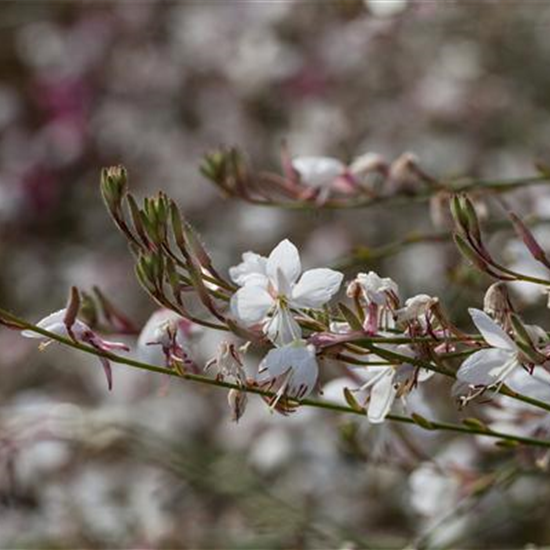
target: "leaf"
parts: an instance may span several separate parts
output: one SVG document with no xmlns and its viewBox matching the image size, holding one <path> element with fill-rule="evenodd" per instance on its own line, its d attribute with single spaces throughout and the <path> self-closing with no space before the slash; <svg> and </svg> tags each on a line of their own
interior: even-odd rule
<svg viewBox="0 0 550 550">
<path fill-rule="evenodd" d="M 338 306 L 340 311 L 344 317 L 347 322 L 353 330 L 362 330 L 362 325 L 361 320 L 357 317 L 353 311 L 341 302 Z"/>
</svg>

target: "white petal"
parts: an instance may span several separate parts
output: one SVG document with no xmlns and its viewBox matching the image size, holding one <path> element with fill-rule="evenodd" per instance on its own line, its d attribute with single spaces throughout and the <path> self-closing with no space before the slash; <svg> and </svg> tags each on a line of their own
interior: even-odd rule
<svg viewBox="0 0 550 550">
<path fill-rule="evenodd" d="M 345 170 L 345 165 L 337 159 L 329 157 L 298 157 L 292 160 L 292 166 L 300 175 L 301 182 L 307 185 L 318 188 L 323 187 L 327 187 L 331 185 L 337 177 L 343 174 Z"/>
<path fill-rule="evenodd" d="M 233 281 L 240 286 L 253 281 L 257 284 L 263 280 L 267 283 L 266 276 L 266 270 L 267 258 L 252 252 L 247 252 L 242 255 L 242 262 L 236 266 L 230 268 L 229 271 L 230 276 Z"/>
<path fill-rule="evenodd" d="M 462 364 L 457 372 L 457 379 L 462 382 L 472 385 L 478 386 L 488 386 L 496 383 L 502 380 L 501 375 L 507 370 L 511 363 L 517 364 L 517 360 L 514 353 L 503 349 L 494 348 L 479 350 L 468 357 Z"/>
<path fill-rule="evenodd" d="M 521 368 L 515 370 L 506 380 L 506 385 L 514 391 L 545 402 L 550 404 L 550 374 L 540 367 L 536 367 L 533 374 L 529 374 L 525 369 Z"/>
<path fill-rule="evenodd" d="M 287 390 L 287 394 L 292 397 L 297 397 L 301 399 L 305 397 L 311 393 L 315 387 L 318 377 L 318 365 L 314 353 L 311 354 L 300 363 L 299 367 L 295 368 L 288 382 Z"/>
<path fill-rule="evenodd" d="M 272 283 L 277 284 L 278 274 L 278 269 L 283 274 L 289 285 L 293 285 L 299 277 L 301 270 L 301 265 L 298 250 L 289 240 L 285 239 L 277 245 L 277 246 L 271 253 L 267 261 L 266 272 Z"/>
<path fill-rule="evenodd" d="M 304 397 L 314 388 L 318 375 L 318 367 L 315 354 L 315 349 L 311 346 L 307 346 L 302 342 L 298 341 L 280 348 L 272 349 L 264 358 L 260 366 L 260 373 L 257 380 L 261 382 L 280 377 L 290 370 L 291 372 L 288 380 L 287 391 L 287 395 Z"/>
<path fill-rule="evenodd" d="M 371 390 L 370 399 L 367 414 L 368 418 L 371 423 L 381 423 L 387 415 L 396 396 L 397 391 L 394 385 L 394 369 L 387 369 L 387 374 L 378 380 Z"/>
<path fill-rule="evenodd" d="M 306 271 L 292 290 L 292 303 L 298 307 L 315 308 L 320 308 L 331 299 L 333 295 L 337 293 L 343 280 L 343 274 L 331 269 L 323 268 L 319 268 Z"/>
<path fill-rule="evenodd" d="M 234 316 L 248 326 L 251 326 L 260 322 L 265 319 L 269 311 L 274 304 L 274 300 L 266 290 L 260 286 L 254 285 L 245 285 L 234 294 L 231 299 L 231 311 Z"/>
<path fill-rule="evenodd" d="M 282 307 L 278 306 L 277 309 L 272 317 L 266 324 L 264 328 L 264 332 L 272 342 L 278 346 L 283 346 L 301 338 L 301 328 L 292 315 L 291 311 L 286 307 Z"/>
<path fill-rule="evenodd" d="M 36 325 L 38 327 L 49 331 L 61 336 L 66 336 L 68 335 L 64 321 L 64 318 L 66 313 L 66 309 L 62 309 L 51 314 L 39 321 Z M 47 337 L 31 330 L 25 330 L 21 333 L 23 337 L 32 338 L 43 339 Z"/>
<path fill-rule="evenodd" d="M 474 323 L 485 340 L 490 345 L 494 347 L 513 351 L 518 350 L 514 342 L 498 324 L 485 313 L 479 309 L 471 308 L 470 307 L 469 312 Z"/>
</svg>

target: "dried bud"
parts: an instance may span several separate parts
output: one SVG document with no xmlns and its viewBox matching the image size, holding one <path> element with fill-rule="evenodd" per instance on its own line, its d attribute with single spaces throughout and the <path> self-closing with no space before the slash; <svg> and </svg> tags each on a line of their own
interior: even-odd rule
<svg viewBox="0 0 550 550">
<path fill-rule="evenodd" d="M 496 320 L 501 326 L 507 326 L 509 314 L 513 312 L 513 308 L 508 290 L 505 284 L 501 282 L 498 282 L 491 285 L 487 290 L 484 297 L 484 303 L 483 308 L 485 312 Z"/>
<path fill-rule="evenodd" d="M 373 172 L 378 172 L 383 174 L 387 173 L 389 169 L 386 161 L 380 154 L 369 152 L 356 157 L 348 167 L 349 172 L 354 176 L 360 177 Z"/>
<path fill-rule="evenodd" d="M 232 420 L 235 422 L 238 422 L 245 412 L 248 399 L 246 391 L 235 389 L 231 389 L 228 393 L 228 403 L 230 408 Z"/>
<path fill-rule="evenodd" d="M 419 176 L 420 172 L 418 165 L 418 158 L 414 154 L 406 152 L 408 153 L 404 153 L 391 163 L 389 170 L 389 177 L 394 189 L 394 192 L 407 192 L 412 193 L 416 192 L 421 179 Z"/>
</svg>

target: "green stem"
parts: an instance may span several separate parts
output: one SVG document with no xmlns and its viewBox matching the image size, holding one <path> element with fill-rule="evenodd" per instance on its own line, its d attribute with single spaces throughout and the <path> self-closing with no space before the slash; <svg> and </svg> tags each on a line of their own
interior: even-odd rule
<svg viewBox="0 0 550 550">
<path fill-rule="evenodd" d="M 412 196 L 404 194 L 356 199 L 331 199 L 320 205 L 314 201 L 280 201 L 256 199 L 249 197 L 244 200 L 253 204 L 266 207 L 283 208 L 293 210 L 315 210 L 322 209 L 331 210 L 367 208 L 383 204 L 389 206 L 406 206 L 412 202 L 419 203 L 428 201 L 434 194 L 434 188 Z M 435 192 L 445 190 L 451 193 L 479 190 L 500 193 L 506 193 L 522 187 L 549 183 L 550 177 L 542 175 L 528 177 L 509 180 L 494 181 L 490 180 L 473 180 L 460 184 L 459 180 L 449 181 L 443 189 L 437 188 Z"/>
<path fill-rule="evenodd" d="M 111 352 L 103 351 L 59 335 L 27 322 L 0 308 L 0 316 L 14 326 L 24 329 L 33 331 L 47 338 L 92 355 L 105 358 L 115 363 L 122 364 L 143 370 L 164 374 L 211 386 L 228 389 L 234 389 L 272 398 L 275 393 L 255 387 L 245 387 L 225 381 L 185 372 L 179 373 L 168 368 L 152 365 L 133 359 L 120 356 Z M 550 440 L 544 440 L 514 435 L 479 427 L 469 426 L 444 422 L 430 421 L 423 422 L 424 426 L 416 422 L 414 418 L 393 414 L 386 416 L 390 421 L 418 425 L 426 429 L 447 431 L 472 435 L 480 435 L 519 444 L 541 447 L 550 448 Z M 362 416 L 366 416 L 366 410 L 351 407 L 331 402 L 307 398 L 293 400 L 297 405 L 306 406 L 337 412 Z M 535 400 L 525 400 L 534 404 Z M 550 411 L 550 405 L 547 406 Z"/>
</svg>

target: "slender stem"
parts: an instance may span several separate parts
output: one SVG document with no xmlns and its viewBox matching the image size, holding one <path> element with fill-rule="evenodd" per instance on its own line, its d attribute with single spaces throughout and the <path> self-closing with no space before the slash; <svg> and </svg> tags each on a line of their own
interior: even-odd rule
<svg viewBox="0 0 550 550">
<path fill-rule="evenodd" d="M 498 193 L 505 193 L 523 187 L 548 183 L 550 178 L 544 175 L 537 175 L 528 177 L 509 180 L 494 181 L 490 180 L 472 180 L 461 183 L 457 180 L 447 182 L 443 188 L 431 189 L 412 196 L 403 194 L 353 199 L 332 199 L 320 204 L 315 201 L 292 200 L 284 201 L 279 201 L 268 199 L 258 199 L 250 197 L 243 198 L 248 202 L 260 206 L 280 208 L 295 210 L 312 210 L 325 209 L 330 210 L 367 208 L 383 204 L 389 206 L 405 206 L 413 202 L 419 203 L 428 201 L 437 192 L 444 190 L 452 193 L 479 190 L 484 191 L 492 191 Z"/>
<path fill-rule="evenodd" d="M 334 269 L 343 269 L 350 268 L 365 262 L 370 262 L 390 257 L 399 253 L 404 249 L 408 247 L 426 243 L 444 243 L 452 241 L 453 235 L 453 231 L 438 231 L 421 233 L 417 232 L 412 232 L 404 237 L 384 245 L 375 248 L 359 247 L 347 257 L 343 257 L 334 265 Z M 494 232 L 501 230 L 511 229 L 509 220 L 497 220 L 484 224 L 485 231 Z M 526 221 L 526 225 L 533 227 L 546 224 L 550 224 L 550 218 L 539 218 L 535 217 Z"/>
<path fill-rule="evenodd" d="M 234 389 L 260 395 L 264 397 L 272 398 L 275 393 L 256 387 L 245 387 L 232 383 L 200 375 L 184 372 L 180 373 L 165 367 L 156 366 L 133 359 L 120 356 L 108 351 L 102 351 L 87 345 L 56 334 L 25 321 L 0 308 L 0 316 L 14 326 L 32 331 L 45 337 L 86 353 L 107 359 L 113 362 L 152 372 L 165 374 L 194 382 L 226 389 Z M 418 425 L 426 429 L 447 431 L 472 435 L 480 435 L 519 444 L 550 448 L 550 441 L 504 433 L 486 428 L 434 421 L 426 421 L 423 426 L 410 417 L 390 413 L 387 417 L 390 421 Z M 355 408 L 327 401 L 306 398 L 293 400 L 297 405 L 306 406 L 337 412 L 366 416 L 366 411 L 362 408 Z"/>
</svg>

